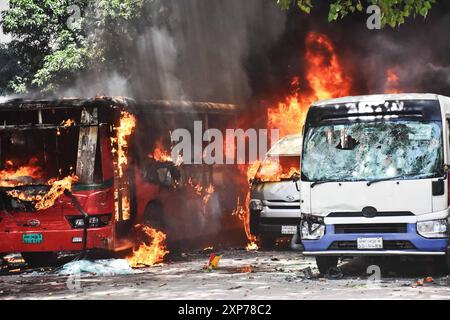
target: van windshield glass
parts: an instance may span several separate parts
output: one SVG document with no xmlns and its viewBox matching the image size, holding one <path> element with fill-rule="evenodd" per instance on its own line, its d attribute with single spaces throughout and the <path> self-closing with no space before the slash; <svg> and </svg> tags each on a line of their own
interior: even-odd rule
<svg viewBox="0 0 450 320">
<path fill-rule="evenodd" d="M 416 121 L 395 120 L 390 121 L 364 122 L 329 125 L 309 128 L 305 134 L 304 149 L 302 164 L 302 172 L 305 179 L 311 181 L 337 180 L 342 181 L 355 181 L 392 178 L 410 179 L 437 176 L 442 176 L 443 158 L 441 123 L 437 121 L 422 122 Z"/>
</svg>

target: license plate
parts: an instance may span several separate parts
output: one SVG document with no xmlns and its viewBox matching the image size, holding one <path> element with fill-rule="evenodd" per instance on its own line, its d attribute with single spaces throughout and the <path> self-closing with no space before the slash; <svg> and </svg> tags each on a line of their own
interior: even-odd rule
<svg viewBox="0 0 450 320">
<path fill-rule="evenodd" d="M 43 239 L 43 235 L 41 234 L 23 234 L 22 238 L 23 242 L 23 243 L 28 244 L 37 244 L 42 243 Z"/>
<path fill-rule="evenodd" d="M 382 249 L 383 247 L 383 238 L 358 238 L 357 241 L 357 248 L 360 249 Z"/>
<path fill-rule="evenodd" d="M 297 232 L 297 226 L 282 226 L 281 231 L 282 234 L 296 234 Z"/>
</svg>

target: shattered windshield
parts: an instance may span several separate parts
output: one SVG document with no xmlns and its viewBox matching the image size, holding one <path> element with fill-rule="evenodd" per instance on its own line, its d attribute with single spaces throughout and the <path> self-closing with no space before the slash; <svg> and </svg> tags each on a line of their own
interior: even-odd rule
<svg viewBox="0 0 450 320">
<path fill-rule="evenodd" d="M 443 152 L 442 145 L 441 123 L 437 121 L 424 122 L 414 121 L 384 121 L 380 122 L 366 122 L 329 125 L 309 128 L 305 136 L 304 151 L 302 165 L 302 172 L 305 178 L 310 181 L 321 181 L 328 180 L 351 181 L 382 179 L 395 177 L 412 179 L 417 178 L 442 175 Z"/>
</svg>

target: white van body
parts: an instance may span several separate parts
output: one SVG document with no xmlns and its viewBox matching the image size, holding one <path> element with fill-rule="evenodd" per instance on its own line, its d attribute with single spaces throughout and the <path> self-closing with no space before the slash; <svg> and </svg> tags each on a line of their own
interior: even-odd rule
<svg viewBox="0 0 450 320">
<path fill-rule="evenodd" d="M 251 185 L 250 202 L 250 229 L 252 234 L 261 238 L 263 246 L 269 247 L 274 244 L 275 239 L 282 236 L 291 236 L 297 232 L 297 228 L 300 222 L 300 201 L 299 182 L 301 143 L 301 135 L 290 135 L 279 140 L 268 152 L 258 171 L 259 172 L 266 161 L 272 158 L 278 158 L 282 163 L 284 158 L 295 158 L 297 170 L 297 174 L 274 181 L 262 181 L 258 180 L 258 173 Z"/>
<path fill-rule="evenodd" d="M 374 255 L 424 255 L 443 256 L 447 255 L 448 237 L 449 198 L 448 188 L 449 136 L 450 98 L 433 94 L 392 94 L 349 97 L 317 102 L 311 106 L 304 127 L 300 194 L 302 219 L 300 234 L 305 255 L 316 256 L 321 271 L 336 264 L 339 256 Z"/>
</svg>

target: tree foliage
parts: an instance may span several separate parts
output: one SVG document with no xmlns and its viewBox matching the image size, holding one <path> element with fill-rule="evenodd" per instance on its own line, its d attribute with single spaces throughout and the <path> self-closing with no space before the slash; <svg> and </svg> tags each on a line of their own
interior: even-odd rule
<svg viewBox="0 0 450 320">
<path fill-rule="evenodd" d="M 54 92 L 61 86 L 69 85 L 78 73 L 88 70 L 93 73 L 106 71 L 110 68 L 125 73 L 127 69 L 127 62 L 121 58 L 121 52 L 126 52 L 128 46 L 131 48 L 141 29 L 148 27 L 150 19 L 154 19 L 156 24 L 163 14 L 154 0 L 9 0 L 9 8 L 1 13 L 0 23 L 4 32 L 10 34 L 13 40 L 6 45 L 0 46 L 0 94 L 7 92 L 23 93 L 32 90 L 48 93 Z M 436 0 L 365 0 L 330 0 L 328 20 L 333 21 L 353 13 L 365 11 L 364 7 L 375 3 L 382 9 L 382 25 L 397 26 L 403 23 L 406 18 L 420 15 L 425 17 Z M 303 12 L 310 13 L 313 7 L 313 0 L 277 0 L 280 6 L 285 9 L 297 5 Z M 79 10 L 79 17 L 72 9 L 75 5 Z"/>
<path fill-rule="evenodd" d="M 5 33 L 11 34 L 13 40 L 8 44 L 8 53 L 16 57 L 20 68 L 15 68 L 16 72 L 6 85 L 6 89 L 16 93 L 20 93 L 35 90 L 46 93 L 53 92 L 59 87 L 69 83 L 74 80 L 74 75 L 81 71 L 93 68 L 97 68 L 103 63 L 117 64 L 109 59 L 107 50 L 114 51 L 116 37 L 127 32 L 126 22 L 136 18 L 140 15 L 142 5 L 146 0 L 100 0 L 96 1 L 86 0 L 9 0 L 9 9 L 2 12 L 0 23 Z M 2 78 L 8 78 L 1 73 Z"/>
<path fill-rule="evenodd" d="M 328 19 L 330 22 L 345 17 L 350 14 L 358 12 L 364 12 L 365 8 L 370 5 L 377 5 L 381 10 L 381 23 L 382 27 L 388 25 L 393 28 L 394 28 L 404 23 L 407 18 L 421 16 L 426 17 L 436 0 L 369 0 L 365 1 L 359 0 L 330 0 Z M 276 0 L 283 10 L 292 7 L 295 3 L 304 13 L 310 13 L 313 7 L 313 0 Z"/>
</svg>

